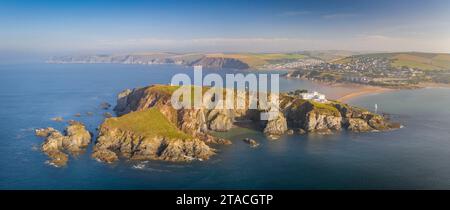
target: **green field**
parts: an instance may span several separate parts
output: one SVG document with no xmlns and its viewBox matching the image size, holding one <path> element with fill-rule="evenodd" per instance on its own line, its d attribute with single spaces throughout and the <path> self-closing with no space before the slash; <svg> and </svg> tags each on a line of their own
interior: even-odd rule
<svg viewBox="0 0 450 210">
<path fill-rule="evenodd" d="M 399 67 L 404 66 L 426 70 L 450 70 L 450 55 L 446 54 L 420 53 L 404 53 L 393 56 L 393 61 L 392 65 L 395 67 Z"/>
</svg>

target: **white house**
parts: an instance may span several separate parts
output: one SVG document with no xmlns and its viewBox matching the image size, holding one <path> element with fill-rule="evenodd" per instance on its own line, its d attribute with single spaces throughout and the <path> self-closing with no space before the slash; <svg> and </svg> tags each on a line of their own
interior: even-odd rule
<svg viewBox="0 0 450 210">
<path fill-rule="evenodd" d="M 326 96 L 325 95 L 320 93 L 316 91 L 315 91 L 311 93 L 302 93 L 299 95 L 303 98 L 301 99 L 313 100 L 317 102 L 319 102 L 323 103 L 327 102 Z"/>
</svg>

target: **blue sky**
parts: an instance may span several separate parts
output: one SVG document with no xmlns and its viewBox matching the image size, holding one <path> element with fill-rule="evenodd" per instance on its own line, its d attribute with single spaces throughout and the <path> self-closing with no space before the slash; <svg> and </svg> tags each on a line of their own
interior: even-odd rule
<svg viewBox="0 0 450 210">
<path fill-rule="evenodd" d="M 190 52 L 194 51 L 219 52 L 261 52 L 340 49 L 345 50 L 383 51 L 419 51 L 450 52 L 450 1 L 438 0 L 384 0 L 370 1 L 366 0 L 316 1 L 245 1 L 241 0 L 215 1 L 79 1 L 15 1 L 1 0 L 0 5 L 0 52 L 26 52 L 56 54 L 61 53 L 105 53 L 143 51 L 157 51 Z"/>
</svg>

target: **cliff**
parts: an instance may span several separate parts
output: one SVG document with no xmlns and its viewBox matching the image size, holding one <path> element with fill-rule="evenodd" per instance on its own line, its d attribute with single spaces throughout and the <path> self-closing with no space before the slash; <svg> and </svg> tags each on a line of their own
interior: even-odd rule
<svg viewBox="0 0 450 210">
<path fill-rule="evenodd" d="M 272 107 L 271 111 L 277 113 L 274 118 L 268 121 L 259 121 L 260 113 L 268 110 L 232 109 L 209 109 L 203 106 L 199 109 L 185 108 L 177 110 L 172 107 L 170 98 L 178 86 L 156 85 L 146 87 L 126 90 L 119 94 L 115 111 L 119 117 L 106 119 L 100 127 L 99 137 L 94 148 L 93 157 L 101 161 L 110 162 L 117 160 L 119 156 L 137 160 L 152 159 L 174 161 L 187 161 L 195 159 L 207 159 L 214 154 L 214 149 L 206 144 L 213 143 L 228 144 L 232 142 L 209 135 L 209 131 L 229 131 L 237 120 L 248 120 L 261 125 L 261 129 L 269 138 L 276 139 L 287 132 L 292 133 L 293 131 L 324 134 L 328 134 L 342 130 L 348 130 L 354 132 L 383 131 L 398 128 L 398 125 L 390 122 L 381 116 L 360 108 L 337 102 L 320 103 L 308 100 L 304 100 L 297 96 L 280 94 L 280 107 L 276 109 Z M 244 97 L 237 93 L 234 97 Z"/>
<path fill-rule="evenodd" d="M 109 118 L 104 121 L 99 130 L 99 137 L 95 146 L 92 156 L 97 159 L 104 162 L 112 162 L 117 160 L 119 155 L 120 156 L 134 160 L 146 160 L 151 159 L 155 160 L 178 161 L 187 161 L 195 159 L 207 159 L 214 154 L 214 150 L 198 139 L 186 134 L 178 129 L 171 123 L 166 118 L 157 108 L 151 108 L 146 110 L 134 112 L 117 118 Z"/>
</svg>

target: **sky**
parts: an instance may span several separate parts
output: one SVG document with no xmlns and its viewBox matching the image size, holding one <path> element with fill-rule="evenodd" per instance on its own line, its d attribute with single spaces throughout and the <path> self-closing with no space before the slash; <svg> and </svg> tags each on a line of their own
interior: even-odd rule
<svg viewBox="0 0 450 210">
<path fill-rule="evenodd" d="M 170 1 L 116 1 L 112 0 L 106 1 L 39 1 L 1 0 L 0 5 L 0 54 L 22 54 L 115 53 L 153 51 L 180 52 L 289 52 L 305 50 L 397 51 L 450 52 L 450 0 L 351 0 L 281 1 L 248 0 Z"/>
</svg>

